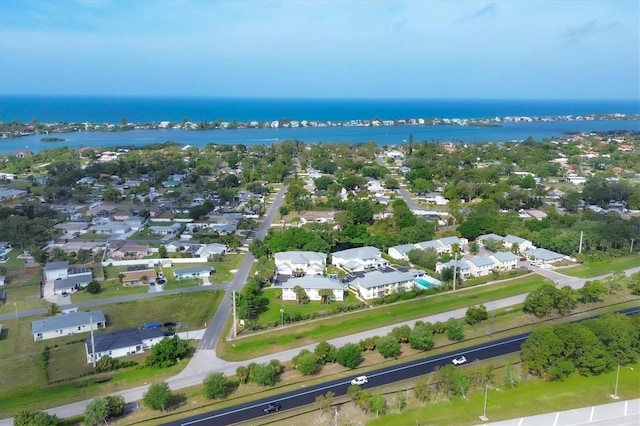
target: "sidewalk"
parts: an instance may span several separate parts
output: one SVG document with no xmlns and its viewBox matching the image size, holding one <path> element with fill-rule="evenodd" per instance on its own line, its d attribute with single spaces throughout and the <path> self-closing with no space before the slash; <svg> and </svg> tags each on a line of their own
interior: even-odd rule
<svg viewBox="0 0 640 426">
<path fill-rule="evenodd" d="M 556 426 L 569 426 L 588 425 L 613 426 L 636 425 L 640 424 L 640 399 L 632 399 L 634 400 L 621 401 L 595 406 L 581 408 L 558 412 L 548 413 L 534 416 L 512 419 L 504 421 L 492 423 L 485 423 L 485 425 L 498 426 L 537 426 L 541 425 Z M 490 412 L 488 415 L 490 419 Z"/>
</svg>

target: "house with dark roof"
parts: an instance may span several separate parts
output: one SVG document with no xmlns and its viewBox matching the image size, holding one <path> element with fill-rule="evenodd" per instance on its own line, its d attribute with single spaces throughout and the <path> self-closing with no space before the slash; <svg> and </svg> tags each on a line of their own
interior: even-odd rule
<svg viewBox="0 0 640 426">
<path fill-rule="evenodd" d="M 106 320 L 102 309 L 97 311 L 85 312 L 79 311 L 50 317 L 32 322 L 32 332 L 34 341 L 46 340 L 49 339 L 102 329 L 106 328 Z"/>
<path fill-rule="evenodd" d="M 165 337 L 162 328 L 152 328 L 141 330 L 133 328 L 106 333 L 95 334 L 92 341 L 91 335 L 87 337 L 85 343 L 87 359 L 87 363 L 98 361 L 104 356 L 108 356 L 112 358 L 117 358 L 141 353 L 157 344 Z"/>
</svg>

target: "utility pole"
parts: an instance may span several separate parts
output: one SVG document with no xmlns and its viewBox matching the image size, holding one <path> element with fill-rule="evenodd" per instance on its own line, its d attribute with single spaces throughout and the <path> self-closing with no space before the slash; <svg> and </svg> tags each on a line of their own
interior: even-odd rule
<svg viewBox="0 0 640 426">
<path fill-rule="evenodd" d="M 580 236 L 579 249 L 579 253 L 583 252 L 582 251 L 583 239 L 583 232 L 582 230 Z"/>
<path fill-rule="evenodd" d="M 457 252 L 454 253 L 454 258 L 453 283 L 453 291 L 457 290 L 456 289 L 457 268 Z"/>
<path fill-rule="evenodd" d="M 236 305 L 236 301 L 235 290 L 232 291 L 233 303 L 233 338 L 237 337 L 237 320 Z"/>
<path fill-rule="evenodd" d="M 614 393 L 610 395 L 610 399 L 611 398 L 616 400 L 619 399 L 618 393 L 618 386 L 620 370 L 620 365 L 618 365 L 617 369 L 616 380 L 615 384 Z"/>
<path fill-rule="evenodd" d="M 96 352 L 94 336 L 92 318 L 91 314 L 90 316 L 90 331 L 91 335 L 92 353 L 92 362 L 94 370 L 96 367 Z"/>
<path fill-rule="evenodd" d="M 485 391 L 484 406 L 483 415 L 478 417 L 483 421 L 487 421 L 489 419 L 486 417 L 487 411 L 487 403 L 488 389 L 488 385 L 485 385 Z"/>
<path fill-rule="evenodd" d="M 630 254 L 631 253 L 633 252 L 633 247 L 635 240 L 634 238 L 631 238 Z"/>
</svg>

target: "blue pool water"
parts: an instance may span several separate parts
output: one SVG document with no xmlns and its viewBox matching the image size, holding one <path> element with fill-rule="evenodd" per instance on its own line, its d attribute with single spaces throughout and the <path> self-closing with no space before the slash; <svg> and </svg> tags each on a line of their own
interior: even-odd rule
<svg viewBox="0 0 640 426">
<path fill-rule="evenodd" d="M 438 281 L 436 282 L 431 282 L 426 279 L 422 278 L 415 278 L 414 280 L 415 284 L 424 289 L 428 289 L 435 286 L 441 285 L 441 281 L 440 283 L 439 281 L 434 279 L 434 281 Z"/>
</svg>

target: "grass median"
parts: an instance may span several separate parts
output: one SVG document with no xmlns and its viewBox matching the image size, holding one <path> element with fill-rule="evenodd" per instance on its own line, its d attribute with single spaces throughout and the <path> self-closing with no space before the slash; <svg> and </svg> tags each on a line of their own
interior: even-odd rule
<svg viewBox="0 0 640 426">
<path fill-rule="evenodd" d="M 219 357 L 231 361 L 241 361 L 302 346 L 316 342 L 327 340 L 405 321 L 416 320 L 427 316 L 526 293 L 538 288 L 544 281 L 543 277 L 536 275 L 529 275 L 524 277 L 484 286 L 475 287 L 471 290 L 445 293 L 392 304 L 379 306 L 368 309 L 307 322 L 303 324 L 285 327 L 243 338 L 220 342 L 216 348 Z"/>
</svg>

